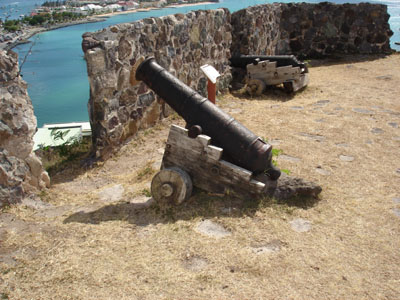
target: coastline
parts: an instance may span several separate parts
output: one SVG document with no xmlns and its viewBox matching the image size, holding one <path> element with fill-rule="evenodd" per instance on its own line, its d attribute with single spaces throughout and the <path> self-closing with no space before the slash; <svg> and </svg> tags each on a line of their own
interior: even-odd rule
<svg viewBox="0 0 400 300">
<path fill-rule="evenodd" d="M 156 7 L 150 7 L 146 8 L 142 8 L 125 11 L 120 11 L 100 14 L 93 16 L 88 17 L 84 19 L 75 21 L 51 25 L 48 27 L 34 27 L 24 30 L 23 33 L 8 44 L 4 43 L 0 43 L 0 50 L 8 51 L 21 44 L 30 43 L 29 39 L 35 35 L 39 33 L 54 30 L 65 27 L 71 26 L 88 23 L 100 22 L 105 20 L 105 18 L 109 18 L 118 15 L 149 11 L 154 10 L 158 10 L 163 9 Z M 200 3 L 183 4 L 169 5 L 162 8 L 170 8 L 190 6 L 194 6 L 215 4 L 215 2 L 198 2 Z"/>
<path fill-rule="evenodd" d="M 3 47 L 2 48 L 0 44 L 0 50 L 8 51 L 21 44 L 31 43 L 28 39 L 39 33 L 54 30 L 61 28 L 77 25 L 88 23 L 91 23 L 104 21 L 104 17 L 94 16 L 96 17 L 91 17 L 71 22 L 62 23 L 51 25 L 48 27 L 35 27 L 24 30 L 24 32 L 13 41 L 9 44 L 7 44 Z"/>
<path fill-rule="evenodd" d="M 135 9 L 127 11 L 122 11 L 107 13 L 96 15 L 98 17 L 111 17 L 116 15 L 127 14 L 132 13 L 149 11 L 154 10 L 159 10 L 165 8 L 173 8 L 190 6 L 194 6 L 207 5 L 214 4 L 217 2 L 201 2 L 197 3 L 180 4 L 172 5 L 168 5 L 164 7 L 161 8 L 157 7 L 152 7 Z"/>
</svg>

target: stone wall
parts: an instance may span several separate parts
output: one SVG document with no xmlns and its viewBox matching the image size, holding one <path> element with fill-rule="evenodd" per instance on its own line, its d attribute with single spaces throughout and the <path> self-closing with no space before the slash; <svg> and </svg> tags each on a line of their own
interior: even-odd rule
<svg viewBox="0 0 400 300">
<path fill-rule="evenodd" d="M 17 54 L 11 51 L 8 52 L 0 51 L 0 155 L 0 207 L 12 203 L 18 202 L 29 193 L 50 185 L 50 180 L 47 173 L 43 170 L 41 162 L 32 151 L 33 147 L 33 136 L 36 130 L 36 117 L 34 116 L 32 104 L 27 92 L 27 85 L 19 75 L 18 59 Z"/>
<path fill-rule="evenodd" d="M 232 33 L 233 31 L 231 51 L 233 56 L 242 54 L 245 55 L 257 54 L 262 55 L 275 55 L 280 39 L 280 29 L 281 3 L 275 3 L 273 4 L 259 5 L 240 10 L 232 14 Z"/>
<path fill-rule="evenodd" d="M 220 91 L 228 88 L 232 77 L 228 62 L 231 55 L 244 54 L 260 54 L 264 55 L 293 54 L 302 58 L 322 57 L 335 54 L 378 53 L 386 53 L 390 52 L 389 39 L 392 34 L 388 22 L 387 6 L 366 3 L 338 5 L 326 2 L 317 4 L 297 3 L 284 4 L 278 3 L 255 6 L 231 14 L 225 9 L 210 11 L 199 11 L 158 18 L 151 18 L 127 24 L 116 25 L 95 33 L 84 33 L 82 45 L 87 63 L 90 86 L 89 114 L 92 127 L 94 149 L 97 157 L 105 158 L 128 138 L 136 133 L 138 129 L 150 126 L 170 112 L 167 105 L 142 83 L 138 86 L 130 86 L 131 69 L 140 57 L 155 56 L 157 62 L 185 83 L 206 96 L 206 79 L 198 67 L 207 63 L 212 65 L 223 75 L 218 81 Z"/>
<path fill-rule="evenodd" d="M 382 5 L 366 3 L 342 5 L 325 2 L 316 4 L 303 3 L 271 4 L 250 7 L 232 14 L 233 35 L 232 54 L 293 54 L 301 58 L 320 58 L 325 56 L 343 54 L 374 54 L 390 52 L 390 38 L 393 33 L 390 29 L 388 22 L 389 17 L 386 5 Z"/>
<path fill-rule="evenodd" d="M 186 14 L 179 14 L 158 18 L 150 18 L 127 24 L 116 25 L 95 33 L 85 33 L 82 45 L 85 55 L 90 85 L 89 115 L 92 128 L 94 149 L 97 157 L 106 158 L 116 148 L 140 128 L 144 128 L 153 124 L 158 120 L 169 114 L 170 109 L 143 83 L 132 87 L 130 83 L 131 70 L 136 61 L 142 57 L 155 56 L 158 63 L 186 84 L 206 96 L 206 87 L 207 81 L 200 69 L 200 65 L 211 64 L 223 75 L 218 82 L 220 91 L 228 88 L 231 78 L 228 60 L 232 38 L 230 18 L 230 14 L 225 8 L 211 11 L 197 11 Z"/>
</svg>

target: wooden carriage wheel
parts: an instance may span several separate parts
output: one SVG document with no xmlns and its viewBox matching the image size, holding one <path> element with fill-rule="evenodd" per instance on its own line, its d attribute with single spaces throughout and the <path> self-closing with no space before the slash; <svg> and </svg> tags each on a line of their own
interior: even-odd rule
<svg viewBox="0 0 400 300">
<path fill-rule="evenodd" d="M 250 79 L 247 84 L 246 89 L 247 92 L 252 96 L 259 96 L 265 91 L 266 85 L 264 81 L 259 79 Z"/>
<path fill-rule="evenodd" d="M 151 192 L 154 200 L 158 203 L 164 205 L 177 205 L 190 198 L 192 191 L 193 186 L 192 181 L 188 173 L 177 167 L 170 168 L 165 168 L 160 171 L 153 177 L 151 185 Z"/>
</svg>

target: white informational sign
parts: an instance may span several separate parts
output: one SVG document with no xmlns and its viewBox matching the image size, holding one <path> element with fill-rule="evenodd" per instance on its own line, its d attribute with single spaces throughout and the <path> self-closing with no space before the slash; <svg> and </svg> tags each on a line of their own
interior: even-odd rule
<svg viewBox="0 0 400 300">
<path fill-rule="evenodd" d="M 217 79 L 220 75 L 220 73 L 212 66 L 207 64 L 200 67 L 200 68 L 210 81 L 214 84 L 215 84 Z"/>
</svg>

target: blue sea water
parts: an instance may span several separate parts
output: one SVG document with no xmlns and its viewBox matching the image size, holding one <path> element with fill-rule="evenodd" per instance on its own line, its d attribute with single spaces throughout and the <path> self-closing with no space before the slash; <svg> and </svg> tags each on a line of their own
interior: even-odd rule
<svg viewBox="0 0 400 300">
<path fill-rule="evenodd" d="M 20 15 L 29 15 L 32 10 L 36 7 L 41 5 L 44 1 L 40 0 L 0 0 L 0 19 L 4 20 L 7 19 L 18 19 Z"/>
<path fill-rule="evenodd" d="M 31 51 L 22 67 L 22 74 L 24 79 L 28 84 L 28 92 L 32 100 L 39 127 L 46 123 L 52 123 L 82 121 L 88 121 L 87 104 L 89 97 L 89 85 L 87 77 L 86 66 L 81 48 L 82 34 L 89 31 L 96 31 L 108 26 L 119 23 L 130 22 L 148 17 L 156 17 L 178 13 L 184 13 L 197 9 L 212 9 L 220 7 L 226 7 L 232 12 L 236 11 L 245 7 L 273 2 L 264 0 L 224 0 L 219 3 L 204 5 L 170 8 L 113 16 L 102 22 L 76 25 L 42 33 L 30 38 L 34 44 Z M 400 47 L 394 45 L 394 41 L 400 41 L 400 0 L 376 0 L 371 2 L 386 4 L 391 15 L 389 22 L 395 34 L 392 38 L 392 47 L 400 51 Z M 9 3 L 20 4 L 20 11 L 27 10 L 34 7 L 37 2 L 36 0 L 27 0 L 18 2 L 9 0 L 0 0 L 0 8 L 5 2 Z M 21 61 L 30 49 L 32 44 L 18 45 L 14 50 L 18 53 Z M 350 0 L 336 0 L 335 3 L 357 3 L 366 1 Z M 278 1 L 282 2 L 305 2 L 303 1 Z M 309 0 L 310 3 L 319 2 L 315 0 Z"/>
</svg>

